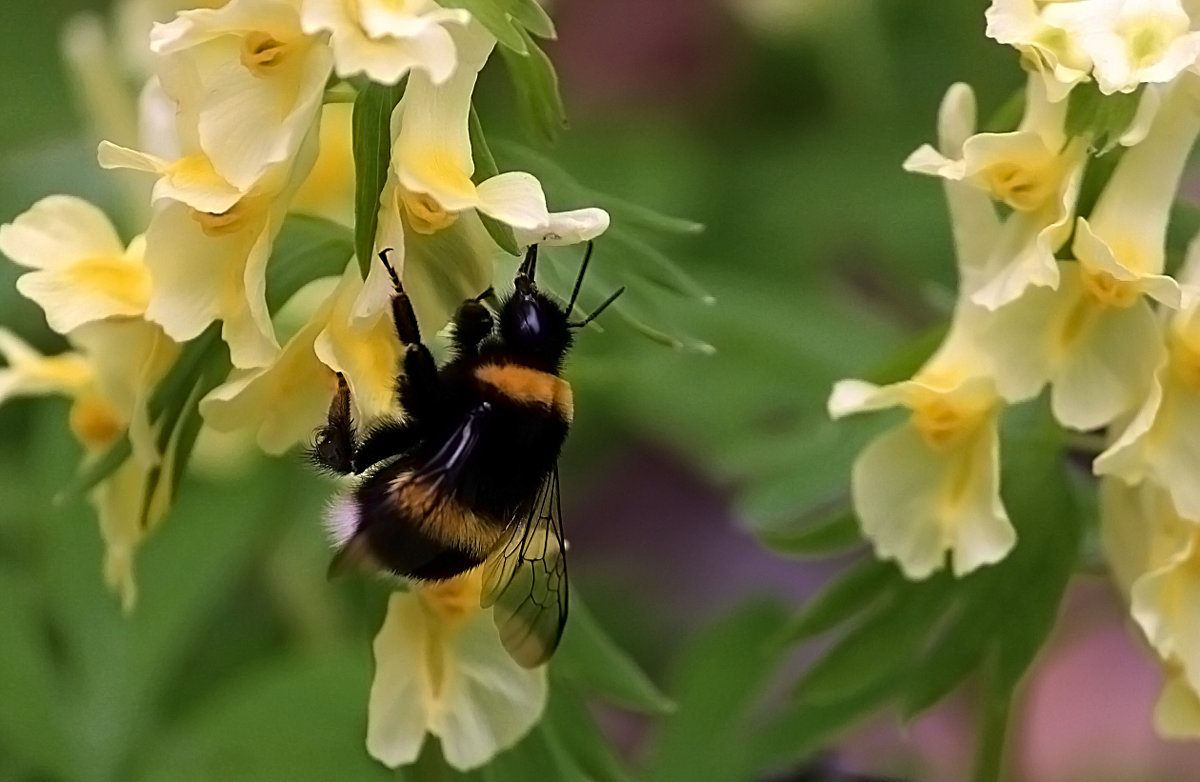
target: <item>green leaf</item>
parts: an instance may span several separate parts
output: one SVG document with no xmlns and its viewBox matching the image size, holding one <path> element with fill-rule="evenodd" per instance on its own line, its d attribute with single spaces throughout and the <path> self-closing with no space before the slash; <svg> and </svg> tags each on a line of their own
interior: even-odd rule
<svg viewBox="0 0 1200 782">
<path fill-rule="evenodd" d="M 518 30 L 527 51 L 523 53 L 509 47 L 499 49 L 510 75 L 521 112 L 528 124 L 547 141 L 554 141 L 567 124 L 565 110 L 559 90 L 558 78 L 550 59 L 525 31 Z"/>
<path fill-rule="evenodd" d="M 796 687 L 797 698 L 809 703 L 831 703 L 897 675 L 906 674 L 918 665 L 919 652 L 930 631 L 941 619 L 945 606 L 953 599 L 956 587 L 951 576 L 943 573 L 922 582 L 901 584 L 893 589 L 890 599 L 874 606 L 867 617 L 831 646 L 806 672 Z"/>
<path fill-rule="evenodd" d="M 347 262 L 355 252 L 355 238 L 345 226 L 326 219 L 310 216 L 293 214 L 287 216 L 274 245 L 266 276 L 266 298 L 269 311 L 274 314 L 299 290 L 307 284 L 319 278 L 340 276 L 345 270 Z"/>
<path fill-rule="evenodd" d="M 597 782 L 628 782 L 630 776 L 616 756 L 607 737 L 599 729 L 584 703 L 582 695 L 569 681 L 556 677 L 552 683 L 547 711 L 539 727 L 546 737 L 547 742 L 559 752 L 570 758 L 570 763 L 584 773 L 587 779 Z"/>
<path fill-rule="evenodd" d="M 878 602 L 886 593 L 887 588 L 894 584 L 898 575 L 894 565 L 868 557 L 838 576 L 806 603 L 796 616 L 785 625 L 780 637 L 781 641 L 792 642 L 811 638 L 830 630 Z"/>
<path fill-rule="evenodd" d="M 498 174 L 499 170 L 490 149 L 475 107 L 472 104 L 469 117 L 469 130 L 474 166 L 473 183 L 478 184 Z M 490 236 L 504 251 L 511 255 L 517 256 L 520 252 L 512 227 L 481 212 L 476 213 Z"/>
<path fill-rule="evenodd" d="M 403 94 L 405 81 L 392 85 L 384 85 L 368 82 L 359 93 L 355 101 L 353 113 L 353 151 L 355 167 L 355 226 L 354 247 L 363 277 L 367 276 L 374 254 L 374 245 L 378 222 L 379 198 L 387 179 L 390 164 L 391 142 L 390 122 L 392 112 Z"/>
<path fill-rule="evenodd" d="M 441 5 L 448 8 L 464 8 L 493 35 L 504 48 L 524 56 L 528 51 L 528 39 L 523 30 L 542 38 L 555 38 L 556 33 L 552 20 L 535 0 L 442 0 Z"/>
<path fill-rule="evenodd" d="M 573 682 L 587 691 L 602 695 L 616 704 L 645 714 L 666 714 L 674 710 L 674 704 L 652 682 L 636 663 L 612 641 L 598 624 L 576 592 L 572 594 L 569 620 L 560 647 L 551 662 L 553 672 Z"/>
<path fill-rule="evenodd" d="M 847 551 L 863 544 L 863 537 L 853 510 L 844 509 L 839 512 L 828 515 L 815 521 L 811 520 L 786 526 L 757 526 L 755 531 L 760 540 L 777 553 L 800 558 L 820 557 Z"/>
<path fill-rule="evenodd" d="M 782 654 L 781 646 L 770 643 L 784 617 L 784 608 L 776 603 L 761 602 L 743 606 L 707 629 L 685 648 L 671 677 L 671 691 L 679 705 L 679 712 L 664 724 L 651 749 L 643 777 L 658 782 L 740 782 L 755 778 L 756 759 L 750 753 L 751 741 L 760 727 L 750 714 Z"/>
<path fill-rule="evenodd" d="M 1101 155 L 1118 145 L 1120 137 L 1131 125 L 1137 113 L 1143 92 L 1142 88 L 1130 93 L 1116 93 L 1105 96 L 1093 82 L 1076 85 L 1068 98 L 1068 106 L 1065 130 L 1069 137 L 1086 136 L 1095 154 Z"/>
</svg>

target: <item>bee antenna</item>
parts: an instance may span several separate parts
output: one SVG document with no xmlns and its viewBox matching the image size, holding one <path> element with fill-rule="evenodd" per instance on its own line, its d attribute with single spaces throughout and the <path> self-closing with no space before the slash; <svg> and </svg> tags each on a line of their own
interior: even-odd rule
<svg viewBox="0 0 1200 782">
<path fill-rule="evenodd" d="M 588 240 L 587 247 L 574 286 L 566 311 L 568 316 L 572 313 L 578 295 L 594 248 L 594 241 Z"/>
<path fill-rule="evenodd" d="M 533 244 L 529 246 L 524 259 L 518 270 L 518 275 L 526 277 L 532 281 L 535 275 L 537 262 L 538 248 L 538 244 Z"/>
<path fill-rule="evenodd" d="M 569 328 L 581 328 L 589 323 L 593 320 L 619 297 L 625 292 L 625 287 L 623 286 L 614 292 L 605 300 L 590 314 L 584 320 L 567 324 Z"/>
</svg>

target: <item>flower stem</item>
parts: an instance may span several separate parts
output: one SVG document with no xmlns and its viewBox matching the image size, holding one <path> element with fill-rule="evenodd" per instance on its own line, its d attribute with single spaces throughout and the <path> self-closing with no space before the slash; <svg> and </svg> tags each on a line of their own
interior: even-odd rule
<svg viewBox="0 0 1200 782">
<path fill-rule="evenodd" d="M 982 704 L 980 727 L 976 757 L 974 778 L 974 782 L 999 782 L 1002 778 L 1006 741 L 1012 703 L 1012 692 L 1002 691 L 997 681 L 998 677 L 993 673 L 987 686 Z"/>
</svg>

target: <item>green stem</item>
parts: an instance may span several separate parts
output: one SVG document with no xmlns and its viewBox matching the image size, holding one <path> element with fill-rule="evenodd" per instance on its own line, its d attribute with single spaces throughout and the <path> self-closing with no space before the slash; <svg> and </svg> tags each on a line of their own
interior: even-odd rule
<svg viewBox="0 0 1200 782">
<path fill-rule="evenodd" d="M 995 680 L 997 677 L 993 674 L 985 691 L 981 714 L 980 729 L 976 758 L 974 778 L 974 782 L 1001 782 L 1005 757 L 1006 740 L 1010 716 L 1013 696 L 1011 692 L 1000 692 Z"/>
</svg>

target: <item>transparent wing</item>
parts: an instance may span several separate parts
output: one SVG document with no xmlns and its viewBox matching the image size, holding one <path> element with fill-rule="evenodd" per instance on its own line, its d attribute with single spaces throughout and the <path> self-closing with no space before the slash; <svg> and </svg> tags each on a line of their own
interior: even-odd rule
<svg viewBox="0 0 1200 782">
<path fill-rule="evenodd" d="M 514 521 L 483 566 L 482 607 L 493 607 L 495 621 L 503 646 L 518 663 L 527 668 L 535 667 L 547 661 L 557 647 L 565 625 L 568 606 L 568 590 L 564 540 L 562 530 L 558 472 L 556 466 L 546 478 L 528 512 Z"/>
</svg>

